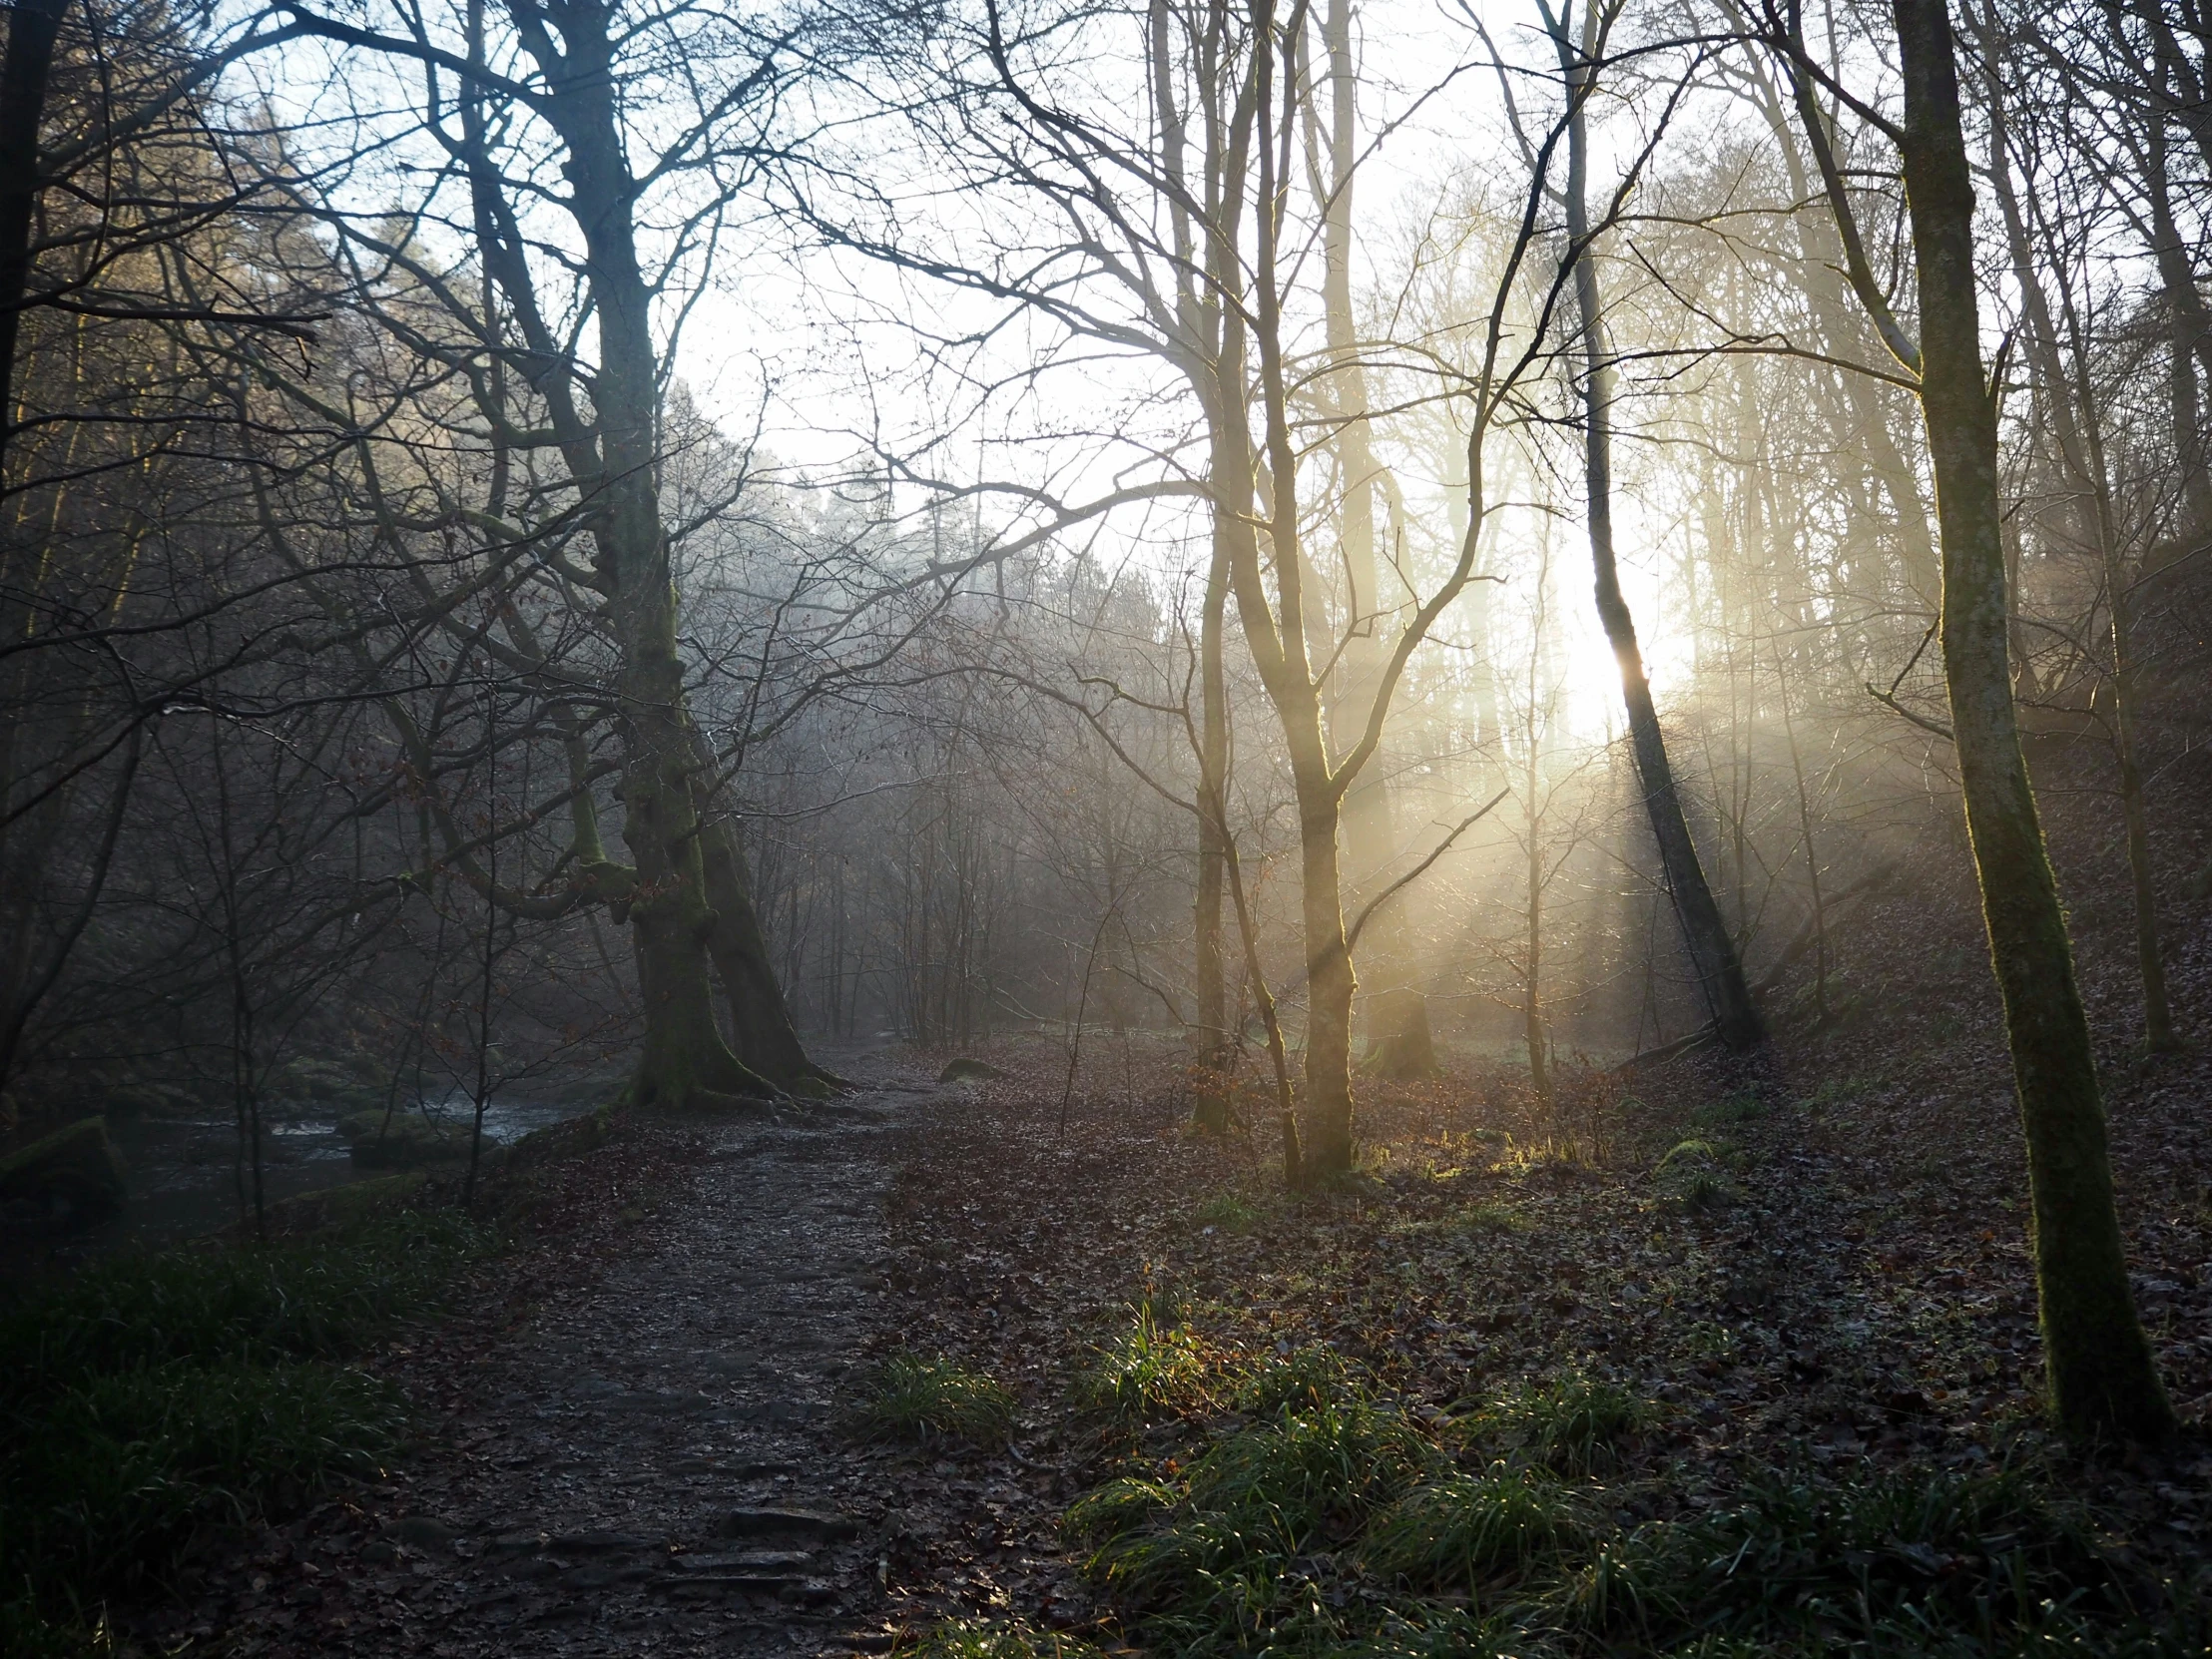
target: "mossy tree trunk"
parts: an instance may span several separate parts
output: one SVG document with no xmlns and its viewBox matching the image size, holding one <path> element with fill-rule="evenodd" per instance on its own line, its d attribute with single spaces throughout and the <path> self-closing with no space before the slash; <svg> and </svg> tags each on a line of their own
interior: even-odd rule
<svg viewBox="0 0 2212 1659">
<path fill-rule="evenodd" d="M 2093 1052 L 2061 909 L 2018 737 L 2009 671 L 1995 401 L 1982 362 L 1972 235 L 1973 189 L 1962 134 L 1953 38 L 1944 0 L 1893 0 L 1905 97 L 1902 154 L 1921 311 L 1917 370 L 1936 479 L 1943 574 L 1940 638 L 1965 810 L 1995 976 L 2000 986 L 2028 1157 L 2034 1256 L 2049 1387 L 2060 1425 L 2076 1437 L 2167 1437 L 2175 1423 L 2134 1306 L 2123 1254 Z"/>
<path fill-rule="evenodd" d="M 735 826 L 718 810 L 712 796 L 695 789 L 695 807 L 702 819 L 701 847 L 706 899 L 713 919 L 707 937 L 708 954 L 724 988 L 736 1055 L 752 1071 L 787 1090 L 811 1091 L 839 1084 L 839 1078 L 811 1060 L 793 1022 L 783 989 L 774 969 Z"/>
<path fill-rule="evenodd" d="M 751 998 L 758 931 L 727 829 L 703 818 L 699 798 L 706 788 L 705 755 L 688 708 L 677 636 L 678 604 L 659 499 L 659 361 L 652 328 L 651 293 L 637 252 L 634 222 L 638 185 L 628 165 L 617 106 L 622 84 L 614 62 L 614 14 L 597 6 L 567 7 L 550 14 L 517 3 L 509 15 L 549 89 L 539 108 L 562 142 L 601 350 L 591 389 L 597 451 L 593 475 L 577 478 L 591 512 L 599 575 L 608 592 L 607 620 L 620 656 L 615 690 L 625 750 L 620 792 L 636 883 L 628 907 L 645 1005 L 646 1033 L 633 1093 L 637 1101 L 674 1106 L 776 1092 L 774 1084 L 735 1053 L 718 1027 L 710 962 L 719 944 L 731 996 Z M 710 878 L 733 913 L 726 918 L 709 895 Z M 556 47 L 546 24 L 549 15 L 562 38 Z"/>
</svg>

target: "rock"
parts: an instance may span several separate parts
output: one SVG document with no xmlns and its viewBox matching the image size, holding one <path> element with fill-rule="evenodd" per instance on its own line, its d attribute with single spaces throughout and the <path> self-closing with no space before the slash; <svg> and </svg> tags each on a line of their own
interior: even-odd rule
<svg viewBox="0 0 2212 1659">
<path fill-rule="evenodd" d="M 120 1206 L 127 1192 L 126 1172 L 102 1116 L 74 1123 L 0 1160 L 0 1205 L 27 1218 L 72 1223 L 108 1214 Z"/>
<path fill-rule="evenodd" d="M 971 1057 L 961 1056 L 953 1059 L 943 1068 L 937 1079 L 939 1083 L 950 1083 L 968 1080 L 987 1080 L 1003 1078 L 1007 1075 L 1004 1071 L 988 1063 Z"/>
<path fill-rule="evenodd" d="M 388 1120 L 382 1111 L 365 1111 L 339 1121 L 336 1132 L 348 1142 L 354 1162 L 365 1167 L 406 1168 L 422 1163 L 466 1158 L 471 1135 L 467 1126 L 430 1120 L 413 1111 L 393 1111 Z"/>
<path fill-rule="evenodd" d="M 603 1108 L 532 1131 L 517 1140 L 509 1150 L 516 1168 L 528 1168 L 585 1154 L 606 1142 L 612 1136 L 612 1114 Z"/>
<path fill-rule="evenodd" d="M 195 1090 L 173 1083 L 137 1081 L 122 1083 L 108 1089 L 104 1098 L 109 1115 L 129 1116 L 189 1116 L 205 1108 L 200 1096 Z"/>
</svg>

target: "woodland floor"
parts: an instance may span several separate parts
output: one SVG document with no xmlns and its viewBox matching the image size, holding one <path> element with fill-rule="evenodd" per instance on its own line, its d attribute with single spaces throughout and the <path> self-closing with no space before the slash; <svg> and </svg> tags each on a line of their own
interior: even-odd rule
<svg viewBox="0 0 2212 1659">
<path fill-rule="evenodd" d="M 1759 1470 L 2036 1465 L 2093 1508 L 2104 1546 L 2149 1582 L 2200 1573 L 2212 1524 L 2212 1460 L 2194 1434 L 2178 1453 L 2070 1462 L 2045 1442 L 2032 1408 L 2038 1360 L 2008 1110 L 1998 1074 L 1885 1076 L 1874 1039 L 1820 1045 L 1752 1076 L 1678 1064 L 1627 1099 L 1590 1073 L 1564 1118 L 1538 1121 L 1506 1068 L 1366 1093 L 1367 1171 L 1335 1197 L 1285 1200 L 1270 1132 L 1194 1141 L 1168 1056 L 1102 1042 L 1063 1109 L 1064 1050 L 1038 1039 L 991 1051 L 1006 1075 L 975 1087 L 929 1085 L 940 1056 L 879 1055 L 843 1104 L 803 1121 L 646 1126 L 578 1167 L 569 1226 L 490 1266 L 482 1305 L 393 1347 L 378 1363 L 416 1401 L 423 1443 L 385 1482 L 350 1489 L 201 1575 L 186 1601 L 134 1623 L 149 1647 L 245 1655 L 825 1654 L 883 1651 L 946 1616 L 997 1614 L 1114 1639 L 1057 1520 L 1130 1449 L 1070 1404 L 1072 1385 L 1145 1296 L 1176 1301 L 1213 1346 L 1254 1356 L 1324 1344 L 1371 1371 L 1418 1417 L 1569 1366 L 1618 1382 L 1655 1408 L 1619 1481 L 1623 1523 L 1711 1506 Z M 2185 1059 L 2116 1085 L 2115 1135 L 2143 1306 L 2178 1405 L 2200 1424 L 2212 1402 L 2212 1161 L 2203 1062 Z M 956 1359 L 1009 1384 L 1019 1403 L 1010 1446 L 863 1444 L 844 1421 L 873 1365 L 894 1352 Z M 1689 1205 L 1657 1155 L 1686 1137 L 1703 1141 L 1704 1197 Z"/>
</svg>

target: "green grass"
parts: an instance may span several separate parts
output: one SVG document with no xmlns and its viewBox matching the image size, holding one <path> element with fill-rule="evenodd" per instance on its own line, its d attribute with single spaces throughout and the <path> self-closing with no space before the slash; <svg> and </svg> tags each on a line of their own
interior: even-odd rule
<svg viewBox="0 0 2212 1659">
<path fill-rule="evenodd" d="M 1212 1349 L 1185 1325 L 1163 1325 L 1148 1307 L 1136 1307 L 1130 1327 L 1100 1348 L 1093 1363 L 1076 1382 L 1077 1404 L 1125 1426 L 1203 1411 L 1215 1406 L 1228 1382 L 1227 1357 Z"/>
<path fill-rule="evenodd" d="M 1361 1551 L 1369 1569 L 1392 1581 L 1422 1591 L 1470 1591 L 1502 1574 L 1515 1573 L 1577 1545 L 1587 1532 L 1572 1494 L 1547 1472 L 1498 1464 L 1478 1476 L 1454 1475 L 1415 1487 L 1372 1523 Z"/>
<path fill-rule="evenodd" d="M 1001 1445 L 1010 1437 L 1015 1401 L 1009 1390 L 988 1376 L 962 1368 L 954 1361 L 901 1354 L 892 1356 L 876 1373 L 868 1391 L 851 1413 L 852 1424 L 864 1437 L 925 1443 L 947 1437 L 986 1447 Z"/>
<path fill-rule="evenodd" d="M 1645 1403 L 1617 1385 L 1575 1371 L 1546 1382 L 1524 1383 L 1473 1415 L 1465 1424 L 1469 1433 L 1564 1475 L 1587 1475 L 1613 1467 L 1626 1446 L 1647 1423 L 1651 1411 Z"/>
<path fill-rule="evenodd" d="M 1389 1231 L 1415 1237 L 1465 1241 L 1506 1234 L 1526 1235 L 1534 1230 L 1534 1222 L 1510 1203 L 1495 1200 L 1477 1202 L 1445 1215 L 1394 1224 Z"/>
<path fill-rule="evenodd" d="M 1258 1226 L 1265 1213 L 1256 1205 L 1237 1193 L 1225 1192 L 1209 1198 L 1196 1209 L 1195 1218 L 1200 1227 L 1212 1227 L 1229 1233 L 1246 1233 Z"/>
<path fill-rule="evenodd" d="M 283 1508 L 344 1473 L 373 1472 L 396 1445 L 404 1422 L 399 1402 L 386 1386 L 341 1363 L 403 1315 L 431 1305 L 461 1265 L 489 1240 L 453 1216 L 386 1216 L 343 1238 L 266 1250 L 187 1251 L 104 1262 L 0 1312 L 0 1579 L 11 1595 L 0 1618 L 8 1652 L 84 1651 L 108 1600 L 152 1589 L 209 1533 Z"/>
<path fill-rule="evenodd" d="M 1625 1493 L 1663 1494 L 1667 1479 L 1648 1474 L 1614 1490 L 1651 1408 L 1614 1384 L 1576 1372 L 1506 1391 L 1436 1444 L 1373 1375 L 1325 1349 L 1305 1349 L 1262 1367 L 1210 1421 L 1211 1436 L 1174 1457 L 1154 1450 L 1076 1502 L 1063 1526 L 1122 1619 L 1119 1639 L 1101 1645 L 1177 1659 L 1593 1659 L 1600 1655 L 1888 1659 L 2172 1658 L 2203 1651 L 2201 1620 L 2137 1613 L 2086 1527 L 2023 1474 L 1876 1473 L 1854 1478 L 1770 1475 L 1710 1508 L 1631 1526 L 1616 1513 Z M 940 1649 L 955 1659 L 1032 1659 L 1042 1650 L 1015 1645 Z M 1035 1635 L 960 1626 L 943 1642 L 1029 1642 Z"/>
<path fill-rule="evenodd" d="M 1423 1433 L 1393 1409 L 1374 1401 L 1361 1376 L 1327 1351 L 1310 1351 L 1266 1368 L 1238 1394 L 1237 1407 L 1261 1418 L 1217 1439 L 1190 1462 L 1162 1477 L 1127 1476 L 1104 1485 L 1071 1509 L 1066 1523 L 1072 1536 L 1093 1546 L 1087 1569 L 1121 1599 L 1149 1611 L 1164 1647 L 1194 1651 L 1247 1651 L 1266 1635 L 1290 1629 L 1325 1644 L 1347 1633 L 1334 1609 L 1316 1597 L 1309 1558 L 1350 1545 L 1372 1518 L 1440 1466 L 1440 1454 Z"/>
<path fill-rule="evenodd" d="M 894 1651 L 904 1659 L 1089 1659 L 1099 1651 L 1085 1642 L 1061 1632 L 1045 1630 L 1021 1619 L 976 1617 L 947 1620 L 931 1627 L 910 1643 L 901 1645 Z"/>
<path fill-rule="evenodd" d="M 1728 1173 L 1728 1153 L 1724 1148 L 1708 1140 L 1694 1138 L 1679 1142 L 1662 1157 L 1653 1172 L 1663 1200 L 1678 1209 L 1700 1212 L 1724 1209 L 1736 1204 L 1742 1195 Z"/>
<path fill-rule="evenodd" d="M 2068 1638 L 2050 1651 L 2103 1652 L 2104 1647 L 2077 1645 L 2084 1622 L 2099 1612 L 2127 1626 L 2117 1585 L 2081 1523 L 2052 1506 L 2020 1476 L 1905 1472 L 1840 1483 L 1774 1476 L 1748 1485 L 1733 1503 L 1692 1519 L 1649 1523 L 1613 1538 L 1561 1586 L 1555 1603 L 1567 1626 L 1601 1637 L 1679 1642 L 1702 1632 L 1768 1643 L 1769 1650 L 1927 1652 L 2004 1652 L 2034 1640 Z"/>
<path fill-rule="evenodd" d="M 1694 1109 L 1691 1115 L 1693 1121 L 1701 1126 L 1723 1126 L 1755 1121 L 1768 1116 L 1769 1106 L 1757 1091 L 1747 1089 L 1736 1091 L 1719 1099 L 1703 1103 Z"/>
</svg>

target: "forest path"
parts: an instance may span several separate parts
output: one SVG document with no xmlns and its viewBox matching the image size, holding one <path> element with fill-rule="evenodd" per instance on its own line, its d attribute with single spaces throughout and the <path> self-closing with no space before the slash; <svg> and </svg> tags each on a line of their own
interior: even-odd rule
<svg viewBox="0 0 2212 1659">
<path fill-rule="evenodd" d="M 694 1188 L 670 1208 L 651 1247 L 612 1263 L 598 1282 L 540 1306 L 522 1328 L 484 1352 L 426 1452 L 366 1496 L 368 1536 L 333 1561 L 330 1535 L 301 1541 L 304 1556 L 317 1592 L 236 1648 L 246 1653 L 474 1656 L 826 1655 L 885 1648 L 877 1565 L 882 1499 L 832 1425 L 836 1388 L 883 1320 L 883 1198 L 894 1167 L 895 1121 L 930 1092 L 920 1081 L 880 1074 L 843 1099 L 785 1119 L 702 1123 L 707 1159 Z"/>
</svg>

